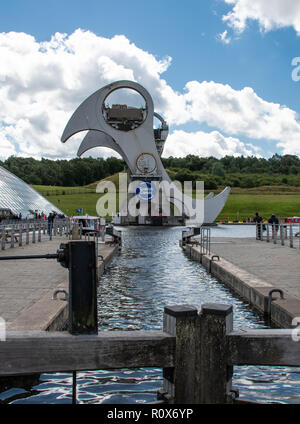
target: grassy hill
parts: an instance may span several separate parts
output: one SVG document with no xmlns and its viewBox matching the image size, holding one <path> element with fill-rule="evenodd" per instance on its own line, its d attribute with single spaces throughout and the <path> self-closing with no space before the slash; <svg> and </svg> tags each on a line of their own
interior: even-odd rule
<svg viewBox="0 0 300 424">
<path fill-rule="evenodd" d="M 110 181 L 115 183 L 118 191 L 118 174 L 111 175 L 112 176 L 85 186 L 79 187 L 44 186 L 40 185 L 32 185 L 33 188 L 45 197 L 52 203 L 69 216 L 76 215 L 76 209 L 83 209 L 83 214 L 88 214 L 92 216 L 97 215 L 96 208 L 97 201 L 103 195 L 100 193 L 96 193 L 97 184 L 103 181 Z M 117 211 L 118 209 L 118 197 L 117 195 Z"/>
</svg>

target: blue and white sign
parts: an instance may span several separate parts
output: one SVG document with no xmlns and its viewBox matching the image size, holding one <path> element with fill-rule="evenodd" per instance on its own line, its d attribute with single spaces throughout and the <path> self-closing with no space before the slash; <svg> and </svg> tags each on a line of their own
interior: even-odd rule
<svg viewBox="0 0 300 424">
<path fill-rule="evenodd" d="M 154 184 L 149 181 L 145 181 L 140 183 L 136 189 L 136 194 L 140 199 L 145 201 L 150 200 L 154 197 L 156 193 L 156 189 L 155 184 Z"/>
</svg>

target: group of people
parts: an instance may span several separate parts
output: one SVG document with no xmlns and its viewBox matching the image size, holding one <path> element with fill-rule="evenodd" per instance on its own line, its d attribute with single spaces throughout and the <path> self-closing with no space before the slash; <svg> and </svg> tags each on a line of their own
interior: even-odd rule
<svg viewBox="0 0 300 424">
<path fill-rule="evenodd" d="M 272 224 L 272 233 L 273 233 L 275 229 L 276 234 L 278 232 L 279 224 L 279 220 L 276 216 L 275 214 L 272 214 L 268 221 L 269 224 Z M 263 219 L 259 214 L 257 211 L 252 221 L 258 224 L 263 223 Z M 261 235 L 261 231 L 265 231 L 266 229 L 265 225 L 263 224 L 264 225 L 259 225 L 257 228 L 258 234 L 257 234 L 259 239 Z"/>
<path fill-rule="evenodd" d="M 47 219 L 48 225 L 48 234 L 50 235 L 52 232 L 54 220 L 57 218 L 58 219 L 64 219 L 65 217 L 65 215 L 59 214 L 55 212 L 53 212 L 49 214 Z"/>
<path fill-rule="evenodd" d="M 44 221 L 46 221 L 47 218 L 49 221 L 49 217 L 53 218 L 53 219 L 57 218 L 64 219 L 65 217 L 65 215 L 63 214 L 59 214 L 55 212 L 50 213 L 48 216 L 48 218 L 44 212 L 40 213 L 35 212 L 35 219 L 41 219 Z"/>
<path fill-rule="evenodd" d="M 52 232 L 54 221 L 56 219 L 64 219 L 66 215 L 55 213 L 57 212 L 52 212 L 47 216 L 44 212 L 38 213 L 36 210 L 34 214 L 34 219 L 38 219 L 49 222 L 48 223 L 48 234 L 50 235 Z M 5 223 L 8 219 L 23 220 L 22 214 L 20 213 L 19 215 L 15 215 L 8 217 L 4 218 L 0 216 L 0 223 L 5 224 Z"/>
</svg>

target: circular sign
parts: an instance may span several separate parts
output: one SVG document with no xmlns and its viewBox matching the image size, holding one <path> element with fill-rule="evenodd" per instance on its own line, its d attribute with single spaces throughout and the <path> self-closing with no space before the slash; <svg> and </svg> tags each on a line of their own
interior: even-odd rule
<svg viewBox="0 0 300 424">
<path fill-rule="evenodd" d="M 150 200 L 154 197 L 156 193 L 156 189 L 155 184 L 154 184 L 149 181 L 145 181 L 140 183 L 136 189 L 136 194 L 140 199 L 145 201 Z"/>
<path fill-rule="evenodd" d="M 136 163 L 137 167 L 139 171 L 145 174 L 150 173 L 154 171 L 156 167 L 156 161 L 153 155 L 149 153 L 143 153 L 137 158 Z"/>
</svg>

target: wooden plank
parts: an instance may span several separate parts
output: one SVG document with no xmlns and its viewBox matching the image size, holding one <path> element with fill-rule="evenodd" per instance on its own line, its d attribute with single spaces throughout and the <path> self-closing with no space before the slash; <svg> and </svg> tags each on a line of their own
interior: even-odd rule
<svg viewBox="0 0 300 424">
<path fill-rule="evenodd" d="M 231 397 L 233 367 L 228 365 L 226 344 L 227 346 L 227 334 L 231 332 L 233 327 L 233 314 L 232 305 L 216 304 L 203 304 L 200 315 L 198 338 L 198 342 L 199 348 L 196 352 L 197 356 L 196 361 L 196 371 L 197 381 L 196 388 L 195 403 L 200 404 L 219 404 L 232 403 L 232 395 Z"/>
<path fill-rule="evenodd" d="M 229 365 L 263 365 L 286 366 L 300 366 L 300 342 L 294 341 L 293 338 L 293 331 L 298 331 L 295 329 L 279 329 L 277 330 L 257 330 L 235 331 L 227 335 L 227 342 Z"/>
<path fill-rule="evenodd" d="M 143 332 L 139 331 L 113 331 L 101 332 L 96 335 L 86 335 L 74 336 L 64 332 L 41 332 L 27 331 L 25 332 L 7 332 L 5 342 L 0 342 L 0 375 L 13 375 L 34 373 L 68 371 L 79 370 L 89 370 L 119 368 L 151 367 L 155 366 L 164 367 L 174 367 L 175 337 L 165 333 L 156 331 Z"/>
<path fill-rule="evenodd" d="M 175 368 L 164 368 L 163 372 L 164 382 L 163 387 L 170 397 L 169 401 L 173 403 L 188 404 L 194 403 L 195 397 L 195 363 L 196 357 L 195 352 L 196 346 L 195 339 L 196 327 L 198 316 L 197 310 L 194 306 L 188 305 L 178 305 L 176 306 L 169 306 L 164 308 L 164 320 L 163 327 L 164 331 L 173 336 L 176 336 Z"/>
</svg>

